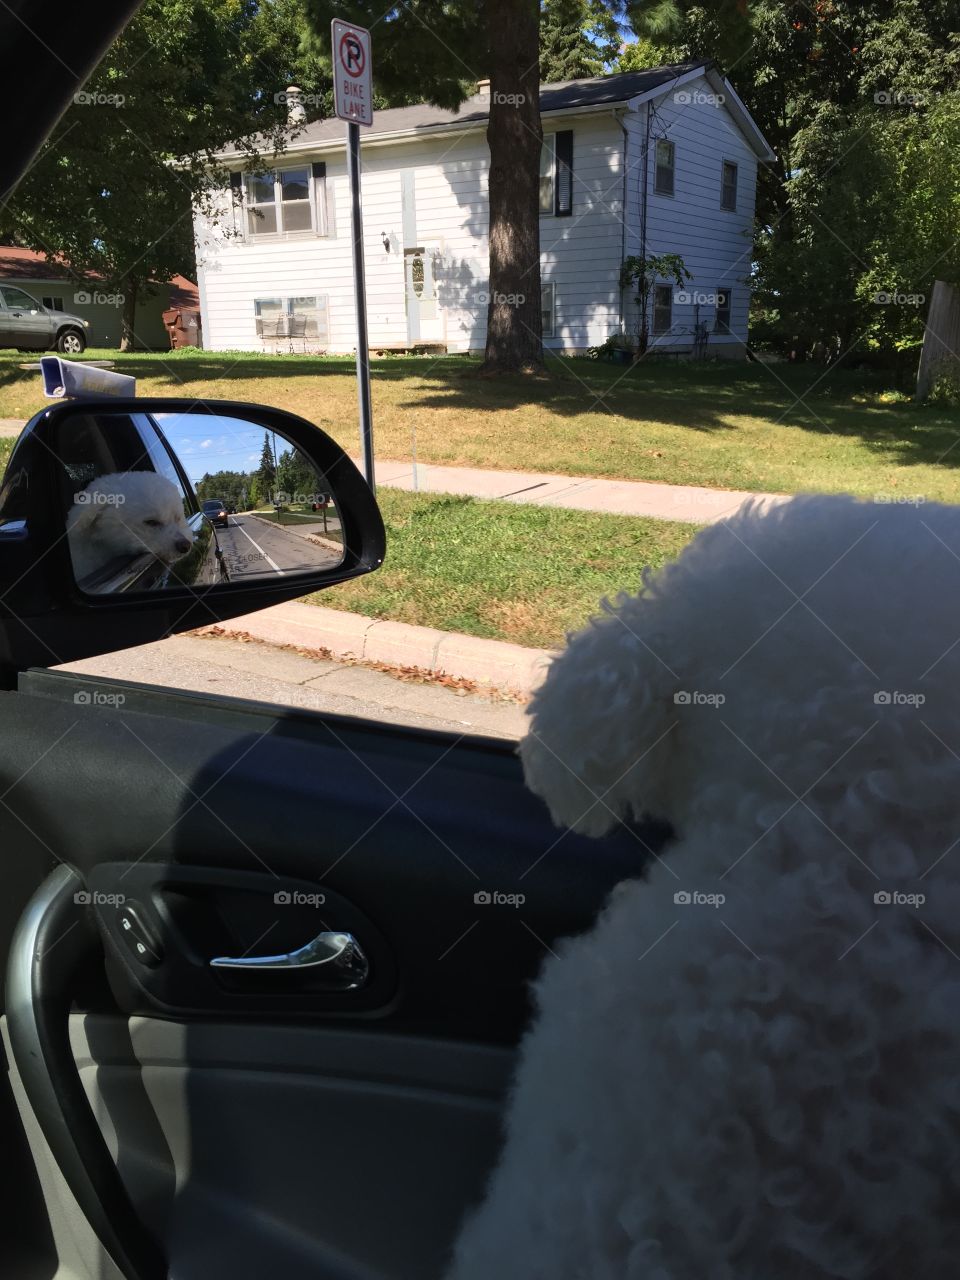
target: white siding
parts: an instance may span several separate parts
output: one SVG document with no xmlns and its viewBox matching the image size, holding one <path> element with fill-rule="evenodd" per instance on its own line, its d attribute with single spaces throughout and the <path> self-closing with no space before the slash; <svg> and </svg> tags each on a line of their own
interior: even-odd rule
<svg viewBox="0 0 960 1280">
<path fill-rule="evenodd" d="M 692 344 L 697 295 L 713 295 L 720 285 L 732 289 L 731 334 L 714 334 L 715 307 L 712 302 L 700 302 L 698 319 L 709 328 L 707 355 L 744 356 L 750 294 L 746 280 L 750 270 L 758 158 L 723 105 L 715 102 L 713 89 L 705 79 L 697 79 L 655 100 L 651 114 L 647 206 L 647 253 L 679 253 L 693 278 L 685 288 L 692 300 L 686 304 L 673 302 L 673 337 L 654 339 L 651 331 L 651 344 L 688 349 Z M 640 218 L 646 121 L 644 109 L 629 118 L 630 133 L 628 199 L 629 253 L 640 253 Z M 654 192 L 656 138 L 667 138 L 675 144 L 675 184 L 673 197 Z M 721 207 L 722 163 L 725 159 L 738 164 L 737 208 L 732 212 Z M 630 329 L 636 326 L 635 306 L 629 303 Z"/>
<path fill-rule="evenodd" d="M 404 175 L 414 174 L 417 243 L 439 245 L 435 269 L 440 320 L 436 337 L 453 352 L 484 348 L 488 270 L 487 146 L 483 129 L 365 148 L 363 156 L 363 198 L 370 347 L 404 347 L 408 342 L 404 276 Z M 625 325 L 618 276 L 623 256 L 640 252 L 640 195 L 646 107 L 636 112 L 605 112 L 544 119 L 545 132 L 573 129 L 573 211 L 571 217 L 540 216 L 542 275 L 556 290 L 556 337 L 544 340 L 548 349 L 581 350 L 599 343 Z M 694 275 L 690 289 L 712 293 L 720 284 L 733 288 L 732 335 L 710 337 L 710 350 L 742 354 L 749 298 L 743 279 L 749 268 L 756 175 L 756 157 L 724 108 L 698 100 L 711 89 L 704 79 L 682 87 L 692 100 L 678 104 L 670 93 L 656 103 L 652 136 L 668 136 L 676 145 L 675 197 L 654 194 L 651 148 L 647 237 L 648 252 L 679 252 Z M 295 156 L 290 165 L 323 157 L 335 212 L 332 236 L 251 242 L 229 232 L 243 222 L 230 211 L 229 193 L 220 193 L 220 220 L 195 219 L 205 345 L 214 350 L 260 350 L 254 319 L 254 299 L 274 296 L 327 295 L 330 352 L 350 352 L 355 346 L 349 195 L 344 151 L 318 150 L 315 157 Z M 720 208 L 721 160 L 738 163 L 738 204 L 733 214 Z M 674 305 L 674 325 L 692 329 L 694 306 Z M 713 329 L 713 308 L 701 306 L 700 315 Z M 628 296 L 626 328 L 635 328 Z M 689 348 L 690 335 L 678 341 Z M 623 161 L 627 143 L 626 183 Z"/>
<path fill-rule="evenodd" d="M 573 214 L 569 217 L 542 216 L 540 225 L 542 278 L 555 285 L 556 313 L 556 338 L 544 340 L 548 349 L 581 350 L 601 343 L 619 330 L 621 322 L 618 279 L 623 250 L 623 167 L 624 133 L 610 112 L 595 116 L 576 116 L 554 122 L 548 117 L 544 122 L 545 132 L 573 128 Z"/>
<path fill-rule="evenodd" d="M 483 130 L 367 149 L 363 156 L 364 235 L 370 345 L 399 347 L 408 343 L 404 289 L 402 173 L 415 172 L 417 242 L 441 244 L 436 274 L 441 321 L 441 338 L 452 352 L 484 348 L 488 275 L 487 146 Z M 349 197 L 345 155 L 326 153 L 327 179 L 335 203 L 334 236 L 250 242 L 231 232 L 242 229 L 242 219 L 231 212 L 228 192 L 220 193 L 215 217 L 195 219 L 205 346 L 217 350 L 260 350 L 262 344 L 255 331 L 254 300 L 259 297 L 325 294 L 328 298 L 331 352 L 350 352 L 355 344 Z M 545 124 L 548 132 L 561 127 L 574 130 L 573 213 L 567 217 L 541 216 L 542 270 L 556 290 L 557 337 L 546 341 L 550 348 L 581 348 L 601 342 L 620 325 L 617 279 L 622 252 L 622 131 L 610 115 Z M 384 249 L 383 235 L 390 239 L 391 252 Z"/>
</svg>

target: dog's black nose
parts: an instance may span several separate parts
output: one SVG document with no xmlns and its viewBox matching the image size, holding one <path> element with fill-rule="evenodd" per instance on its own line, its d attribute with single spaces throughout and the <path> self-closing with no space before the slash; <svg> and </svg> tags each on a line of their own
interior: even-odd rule
<svg viewBox="0 0 960 1280">
<path fill-rule="evenodd" d="M 175 545 L 175 549 L 180 555 L 184 554 L 190 550 L 191 544 L 186 538 L 181 537 L 176 540 Z"/>
</svg>

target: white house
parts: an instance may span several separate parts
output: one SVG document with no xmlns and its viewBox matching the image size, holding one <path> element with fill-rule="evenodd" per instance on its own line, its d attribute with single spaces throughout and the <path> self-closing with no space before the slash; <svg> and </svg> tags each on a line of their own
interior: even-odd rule
<svg viewBox="0 0 960 1280">
<path fill-rule="evenodd" d="M 729 82 L 706 62 L 543 86 L 540 104 L 545 137 L 541 166 L 541 250 L 543 333 L 546 347 L 572 353 L 599 344 L 612 334 L 638 331 L 632 291 L 619 288 L 620 265 L 630 254 L 680 253 L 693 278 L 682 291 L 661 281 L 650 296 L 651 341 L 667 350 L 692 351 L 698 332 L 711 354 L 741 356 L 745 349 L 757 166 L 774 155 Z M 484 348 L 488 270 L 488 88 L 483 82 L 458 112 L 422 105 L 380 111 L 363 134 L 362 194 L 370 344 L 373 350 L 432 347 L 458 353 Z M 195 219 L 204 346 L 217 350 L 300 349 L 350 353 L 355 345 L 349 194 L 343 122 L 328 120 L 291 128 L 291 140 L 269 173 L 242 172 L 238 153 L 225 153 L 233 190 L 216 193 L 216 214 Z"/>
</svg>

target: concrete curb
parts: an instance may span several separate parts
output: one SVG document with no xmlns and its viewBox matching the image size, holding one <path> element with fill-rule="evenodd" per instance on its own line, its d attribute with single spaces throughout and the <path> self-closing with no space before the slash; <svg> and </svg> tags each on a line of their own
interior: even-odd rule
<svg viewBox="0 0 960 1280">
<path fill-rule="evenodd" d="M 550 651 L 390 621 L 379 620 L 348 612 L 290 601 L 216 624 L 227 633 L 245 633 L 267 643 L 289 644 L 308 649 L 325 649 L 335 656 L 416 668 L 424 671 L 470 679 L 488 687 L 529 695 L 541 681 L 552 656 Z"/>
</svg>

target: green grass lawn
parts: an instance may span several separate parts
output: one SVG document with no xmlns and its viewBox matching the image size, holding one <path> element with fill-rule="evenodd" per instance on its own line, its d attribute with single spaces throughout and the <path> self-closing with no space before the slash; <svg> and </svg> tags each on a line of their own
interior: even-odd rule
<svg viewBox="0 0 960 1280">
<path fill-rule="evenodd" d="M 274 507 L 264 507 L 243 514 L 250 514 L 280 525 L 295 525 L 300 524 L 323 525 L 324 515 L 322 509 L 315 512 L 307 510 L 300 510 L 296 511 L 284 510 L 278 514 Z M 336 524 L 336 518 L 335 507 L 328 508 L 327 519 L 332 528 Z"/>
<path fill-rule="evenodd" d="M 643 566 L 657 566 L 676 555 L 695 533 L 695 526 L 649 519 L 595 514 L 381 489 L 378 494 L 387 529 L 388 549 L 385 565 L 375 573 L 306 598 L 309 602 L 378 617 L 540 647 L 559 647 L 567 631 L 582 626 L 595 611 L 602 596 L 639 588 Z"/>
<path fill-rule="evenodd" d="M 915 406 L 875 374 L 825 371 L 817 366 L 762 366 L 723 362 L 615 366 L 585 359 L 551 359 L 544 377 L 479 378 L 477 361 L 461 357 L 397 357 L 373 361 L 375 448 L 380 458 L 409 458 L 415 432 L 418 458 L 425 462 L 572 473 L 754 490 L 918 494 L 960 502 L 960 410 Z M 89 354 L 116 359 L 118 369 L 138 376 L 140 393 L 243 399 L 275 405 L 302 414 L 326 429 L 348 449 L 357 452 L 356 384 L 352 359 L 194 352 L 154 355 Z M 18 368 L 26 357 L 5 351 L 0 354 L 0 417 L 24 418 L 40 406 L 39 378 Z"/>
</svg>

